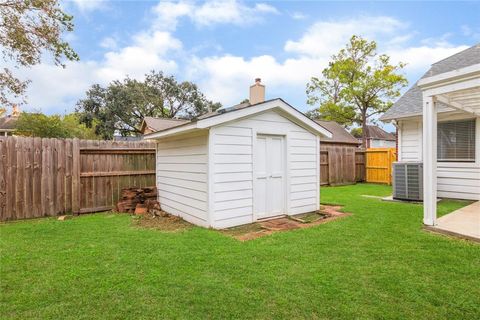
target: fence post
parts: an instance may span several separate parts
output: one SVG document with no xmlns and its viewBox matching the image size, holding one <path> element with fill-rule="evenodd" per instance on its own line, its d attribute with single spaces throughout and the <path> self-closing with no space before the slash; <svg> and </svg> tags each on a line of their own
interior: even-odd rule
<svg viewBox="0 0 480 320">
<path fill-rule="evenodd" d="M 6 187 L 7 179 L 6 181 L 7 163 L 6 159 L 7 157 L 6 139 L 0 136 L 0 220 L 6 220 L 6 214 L 7 210 L 6 203 L 7 196 L 6 191 Z"/>
<path fill-rule="evenodd" d="M 79 138 L 73 139 L 72 152 L 72 210 L 72 214 L 79 214 L 80 210 L 80 154 Z"/>
</svg>

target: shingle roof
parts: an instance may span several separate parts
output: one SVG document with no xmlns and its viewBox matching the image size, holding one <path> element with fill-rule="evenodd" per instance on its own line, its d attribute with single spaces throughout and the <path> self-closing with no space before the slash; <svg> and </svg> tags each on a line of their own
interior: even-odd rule
<svg viewBox="0 0 480 320">
<path fill-rule="evenodd" d="M 196 118 L 199 119 L 204 119 L 219 115 L 224 113 L 238 110 L 253 106 L 248 102 L 244 102 L 246 103 L 242 103 L 229 107 L 225 108 L 221 108 L 215 111 L 204 114 Z M 269 102 L 267 101 L 266 101 L 264 102 Z"/>
<path fill-rule="evenodd" d="M 16 123 L 18 119 L 18 117 L 17 116 L 13 116 L 10 115 L 0 118 L 0 130 L 12 130 L 16 128 Z"/>
<path fill-rule="evenodd" d="M 475 45 L 458 53 L 432 64 L 431 68 L 427 72 L 422 78 L 434 76 L 443 73 L 459 69 L 470 66 L 476 64 L 480 64 L 480 43 Z"/>
<path fill-rule="evenodd" d="M 404 117 L 415 116 L 422 114 L 422 110 L 423 98 L 421 89 L 417 86 L 416 82 L 412 87 L 397 100 L 390 109 L 385 112 L 380 118 L 380 120 L 385 121 L 391 120 Z M 438 102 L 438 106 L 440 110 L 447 108 L 449 107 L 442 103 Z"/>
<path fill-rule="evenodd" d="M 142 129 L 144 125 L 145 126 L 153 130 L 154 131 L 159 131 L 175 127 L 183 124 L 189 122 L 189 120 L 165 118 L 146 117 L 144 118 L 144 122 L 142 125 Z"/>
<path fill-rule="evenodd" d="M 421 115 L 423 99 L 421 90 L 416 83 L 403 95 L 397 100 L 391 108 L 380 117 L 380 120 L 386 121 L 409 116 Z M 480 64 L 480 43 L 449 57 L 433 64 L 429 70 L 425 74 L 422 78 L 433 76 L 443 73 L 470 66 L 476 64 Z M 447 108 L 447 106 L 439 102 L 439 108 Z"/>
<path fill-rule="evenodd" d="M 329 131 L 321 126 L 313 120 L 304 115 L 304 114 L 280 98 L 275 98 L 260 102 L 255 104 L 243 103 L 227 108 L 223 108 L 216 111 L 205 114 L 196 118 L 194 118 L 190 121 L 186 120 L 182 123 L 176 126 L 174 128 L 188 126 L 197 122 L 205 119 L 223 115 L 223 114 L 227 113 L 240 111 L 247 108 L 255 107 L 261 105 L 265 105 L 270 106 L 274 105 L 273 102 L 280 102 L 276 107 L 280 107 L 284 109 L 288 107 L 296 111 L 297 113 L 302 115 L 301 120 L 306 123 L 310 122 L 314 124 L 314 126 L 308 125 L 316 131 L 326 136 L 331 134 Z M 158 136 L 159 132 L 152 132 L 154 133 L 145 134 L 144 137 L 146 139 L 154 139 Z M 167 131 L 173 127 L 161 130 L 157 131 Z M 142 124 L 142 128 L 145 123 L 145 120 Z"/>
<path fill-rule="evenodd" d="M 396 139 L 394 134 L 392 133 L 387 132 L 381 128 L 377 126 L 369 125 L 367 125 L 366 130 L 366 138 L 369 139 L 387 140 L 391 141 L 395 141 Z"/>
<path fill-rule="evenodd" d="M 340 125 L 334 121 L 330 121 L 316 120 L 317 123 L 332 133 L 332 138 L 324 137 L 320 137 L 321 142 L 339 143 L 352 144 L 358 145 L 361 143 Z"/>
</svg>

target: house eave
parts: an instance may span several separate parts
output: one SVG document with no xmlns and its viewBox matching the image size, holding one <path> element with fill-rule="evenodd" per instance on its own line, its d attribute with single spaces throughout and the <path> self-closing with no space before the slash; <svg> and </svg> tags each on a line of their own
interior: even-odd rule
<svg viewBox="0 0 480 320">
<path fill-rule="evenodd" d="M 470 66 L 451 71 L 446 72 L 433 76 L 423 78 L 418 81 L 417 85 L 423 90 L 435 87 L 453 83 L 470 79 L 477 79 L 480 74 L 480 64 L 475 64 Z"/>
</svg>

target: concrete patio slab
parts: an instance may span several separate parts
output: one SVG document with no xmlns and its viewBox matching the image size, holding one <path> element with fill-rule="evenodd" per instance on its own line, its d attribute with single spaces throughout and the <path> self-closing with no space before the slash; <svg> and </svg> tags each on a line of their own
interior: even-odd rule
<svg viewBox="0 0 480 320">
<path fill-rule="evenodd" d="M 480 200 L 439 218 L 437 220 L 437 224 L 433 227 L 427 227 L 426 229 L 433 231 L 447 234 L 461 237 L 480 242 Z"/>
</svg>

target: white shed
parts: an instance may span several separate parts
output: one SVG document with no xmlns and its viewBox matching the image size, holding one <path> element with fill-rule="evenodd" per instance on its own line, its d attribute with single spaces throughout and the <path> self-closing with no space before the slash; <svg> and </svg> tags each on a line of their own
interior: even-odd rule
<svg viewBox="0 0 480 320">
<path fill-rule="evenodd" d="M 263 101 L 264 89 L 257 78 L 257 83 L 251 87 L 250 100 L 252 104 L 246 103 L 207 114 L 195 120 L 145 135 L 145 139 L 153 139 L 157 141 L 156 163 L 156 177 L 159 201 L 163 211 L 179 216 L 192 223 L 205 227 L 222 228 L 251 223 L 257 220 L 283 215 L 294 215 L 319 210 L 320 192 L 319 178 L 320 172 L 319 156 L 320 152 L 320 134 L 331 138 L 331 133 L 281 99 Z"/>
</svg>

